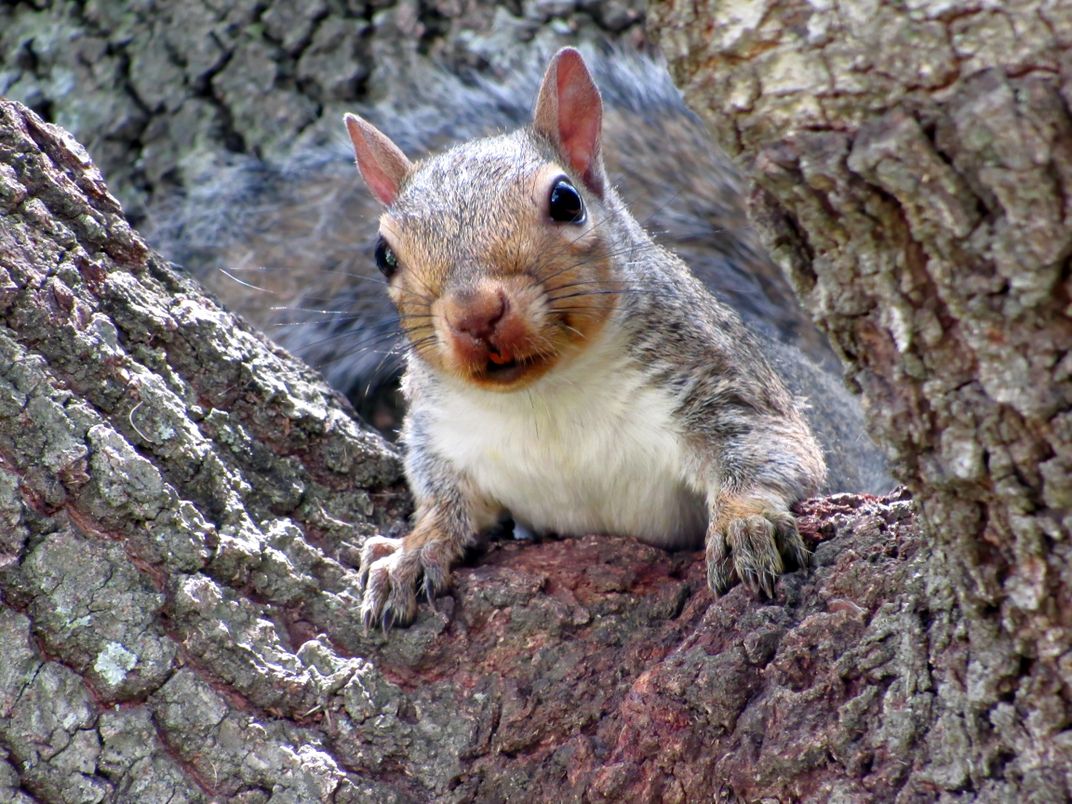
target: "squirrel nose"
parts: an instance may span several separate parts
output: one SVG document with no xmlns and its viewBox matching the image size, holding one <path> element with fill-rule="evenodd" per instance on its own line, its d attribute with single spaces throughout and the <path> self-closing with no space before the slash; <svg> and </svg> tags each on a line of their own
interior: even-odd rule
<svg viewBox="0 0 1072 804">
<path fill-rule="evenodd" d="M 497 325 L 501 321 L 507 310 L 507 298 L 500 288 L 491 292 L 480 293 L 473 291 L 468 291 L 457 294 L 453 297 L 450 311 L 447 316 L 451 329 L 481 341 L 488 341 L 494 333 Z"/>
</svg>

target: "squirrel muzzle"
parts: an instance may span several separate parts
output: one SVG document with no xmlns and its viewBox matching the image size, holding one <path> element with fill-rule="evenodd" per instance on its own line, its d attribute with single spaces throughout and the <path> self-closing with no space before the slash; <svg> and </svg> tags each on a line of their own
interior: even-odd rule
<svg viewBox="0 0 1072 804">
<path fill-rule="evenodd" d="M 445 352 L 444 363 L 469 382 L 499 390 L 511 390 L 542 375 L 554 362 L 556 350 L 540 332 L 539 316 L 521 288 L 516 289 L 498 281 L 485 281 L 475 288 L 467 288 L 446 293 L 439 300 L 436 321 L 439 338 Z"/>
</svg>

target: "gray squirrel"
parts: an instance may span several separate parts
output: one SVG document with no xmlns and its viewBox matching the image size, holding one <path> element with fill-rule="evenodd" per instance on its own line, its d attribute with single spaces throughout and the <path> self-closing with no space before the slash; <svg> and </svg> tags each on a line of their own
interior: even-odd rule
<svg viewBox="0 0 1072 804">
<path fill-rule="evenodd" d="M 329 381 L 352 396 L 385 387 L 404 359 L 406 473 L 418 507 L 412 531 L 402 539 L 372 537 L 362 549 L 365 623 L 405 624 L 415 617 L 418 583 L 430 598 L 446 587 L 450 567 L 479 533 L 507 514 L 533 532 L 621 534 L 666 547 L 706 546 L 708 581 L 717 594 L 737 580 L 768 596 L 785 566 L 803 566 L 808 556 L 788 507 L 819 490 L 881 490 L 889 485 L 881 456 L 864 434 L 859 406 L 837 380 L 829 353 L 796 305 L 746 223 L 737 176 L 658 67 L 642 57 L 591 58 L 603 95 L 579 52 L 566 48 L 553 57 L 541 81 L 534 112 L 519 102 L 519 85 L 444 80 L 427 91 L 453 90 L 449 109 L 413 92 L 408 107 L 362 109 L 396 135 L 393 140 L 356 114 L 346 120 L 360 174 L 383 211 L 377 236 L 369 196 L 346 182 L 338 162 L 321 149 L 278 166 L 246 161 L 192 195 L 158 237 L 171 257 L 187 264 L 228 267 L 226 276 L 244 275 L 270 298 L 239 283 L 215 282 L 219 294 L 266 329 L 282 322 L 276 340 L 324 370 Z M 656 243 L 628 211 L 622 197 L 629 197 L 676 255 Z M 455 139 L 463 143 L 414 163 L 407 158 Z M 478 133 L 454 124 L 457 118 L 486 120 Z M 476 136 L 504 125 L 522 126 L 510 134 Z"/>
</svg>

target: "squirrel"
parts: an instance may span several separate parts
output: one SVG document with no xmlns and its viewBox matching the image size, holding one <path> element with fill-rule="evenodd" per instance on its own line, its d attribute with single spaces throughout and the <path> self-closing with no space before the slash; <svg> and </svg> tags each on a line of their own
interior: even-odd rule
<svg viewBox="0 0 1072 804">
<path fill-rule="evenodd" d="M 166 253 L 211 280 L 213 264 L 258 271 L 254 283 L 288 304 L 270 306 L 240 283 L 216 281 L 214 290 L 264 328 L 282 323 L 275 340 L 325 370 L 328 380 L 361 404 L 383 396 L 405 353 L 408 410 L 402 430 L 408 478 L 418 506 L 413 531 L 401 540 L 374 537 L 363 546 L 364 622 L 402 625 L 415 617 L 418 578 L 430 598 L 446 586 L 450 566 L 475 536 L 507 511 L 522 528 L 562 533 L 614 532 L 669 547 L 707 546 L 708 584 L 719 594 L 737 579 L 767 596 L 783 567 L 804 564 L 807 556 L 788 505 L 821 490 L 884 490 L 889 484 L 881 455 L 864 433 L 859 405 L 837 379 L 833 356 L 798 306 L 746 221 L 738 176 L 657 64 L 628 54 L 590 58 L 607 102 L 577 50 L 560 50 L 543 74 L 531 120 L 527 74 L 499 83 L 442 76 L 411 84 L 389 108 L 398 146 L 359 116 L 346 118 L 352 146 L 371 196 L 346 180 L 334 148 L 307 149 L 278 164 L 241 159 L 198 187 L 180 209 L 166 209 L 154 234 Z M 369 201 L 386 206 L 377 240 L 354 229 L 370 214 Z M 692 269 L 653 241 L 628 212 L 623 196 Z M 430 151 L 460 136 L 469 141 L 415 164 L 402 154 Z M 481 138 L 504 125 L 523 126 L 512 134 Z M 389 291 L 369 285 L 376 264 Z M 614 141 L 604 166 L 604 133 Z M 385 104 L 361 111 L 383 118 Z"/>
<path fill-rule="evenodd" d="M 229 306 L 272 336 L 275 341 L 320 370 L 334 387 L 346 394 L 361 415 L 389 438 L 399 423 L 401 408 L 396 390 L 405 348 L 396 313 L 370 258 L 378 204 L 353 177 L 350 141 L 296 145 L 289 153 L 271 158 L 234 155 L 205 164 L 183 197 L 175 195 L 151 207 L 147 233 L 160 251 L 192 272 Z M 761 246 L 744 212 L 742 183 L 733 165 L 712 143 L 704 123 L 685 106 L 664 65 L 627 48 L 585 54 L 604 99 L 604 132 L 616 146 L 604 158 L 617 189 L 646 229 L 687 262 L 695 275 L 766 340 L 787 345 L 782 373 L 799 365 L 801 352 L 822 371 L 801 384 L 815 398 L 841 397 L 837 407 L 849 421 L 846 431 L 823 443 L 858 443 L 869 450 L 857 401 L 842 388 L 840 363 L 802 309 L 780 271 Z M 397 65 L 380 64 L 376 86 L 390 94 L 357 109 L 364 117 L 378 120 L 406 153 L 417 156 L 462 141 L 525 125 L 546 61 L 533 46 L 519 68 L 490 78 L 476 73 L 456 74 L 423 60 Z M 863 453 L 841 463 L 853 469 L 843 488 L 872 487 L 857 469 L 875 461 Z"/>
<path fill-rule="evenodd" d="M 416 162 L 366 119 L 349 113 L 345 120 L 361 177 L 383 207 L 375 255 L 409 342 L 402 388 L 408 405 L 402 431 L 406 475 L 417 505 L 413 528 L 404 538 L 371 537 L 361 551 L 364 624 L 406 624 L 416 616 L 418 583 L 430 600 L 447 586 L 449 571 L 479 531 L 491 528 L 505 512 L 531 532 L 623 534 L 667 548 L 706 545 L 707 583 L 717 595 L 739 580 L 755 592 L 773 596 L 775 579 L 788 566 L 803 567 L 809 557 L 790 509 L 791 503 L 820 491 L 827 475 L 823 453 L 801 410 L 738 315 L 711 295 L 678 257 L 656 244 L 631 215 L 611 183 L 603 162 L 602 98 L 580 52 L 565 47 L 552 58 L 539 88 L 530 124 L 510 133 L 470 141 Z"/>
</svg>

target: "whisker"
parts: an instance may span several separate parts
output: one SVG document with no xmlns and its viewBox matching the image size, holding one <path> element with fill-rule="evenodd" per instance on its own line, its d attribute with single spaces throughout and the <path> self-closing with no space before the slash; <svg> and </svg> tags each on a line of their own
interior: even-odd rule
<svg viewBox="0 0 1072 804">
<path fill-rule="evenodd" d="M 590 317 L 600 317 L 605 315 L 606 311 L 600 308 L 568 306 L 549 306 L 547 309 L 555 313 L 568 313 L 578 315 L 586 315 Z"/>
<path fill-rule="evenodd" d="M 425 295 L 408 288 L 398 288 L 397 292 L 417 300 L 426 306 L 430 306 L 434 300 L 434 297 L 426 286 L 425 289 L 429 295 Z"/>
<path fill-rule="evenodd" d="M 424 329 L 431 329 L 426 323 L 408 327 L 400 325 L 400 321 L 387 322 L 388 327 L 384 327 L 383 321 L 370 327 L 357 329 L 347 328 L 328 334 L 321 338 L 302 344 L 303 350 L 311 350 L 332 342 L 349 340 L 359 347 L 372 346 L 392 342 L 401 342 L 407 337 Z M 274 326 L 296 326 L 309 325 L 309 322 L 284 322 Z M 352 354 L 354 350 L 339 354 Z"/>
<path fill-rule="evenodd" d="M 562 274 L 603 258 L 608 258 L 619 257 L 646 248 L 646 245 L 629 244 L 620 249 L 616 249 L 584 255 L 581 259 L 574 261 L 546 276 L 540 277 L 540 281 L 545 284 L 551 280 Z"/>
<path fill-rule="evenodd" d="M 437 337 L 434 333 L 419 339 L 409 342 L 409 346 L 414 349 L 419 349 L 423 346 L 436 340 Z"/>
<path fill-rule="evenodd" d="M 545 276 L 538 276 L 537 281 L 544 284 L 562 274 L 580 267 L 595 261 L 600 258 L 603 254 L 585 254 L 578 259 L 569 263 L 555 271 Z"/>
<path fill-rule="evenodd" d="M 655 293 L 655 289 L 624 288 L 626 289 L 601 289 L 575 292 L 566 294 L 552 298 L 548 297 L 551 302 L 564 300 L 572 298 L 578 298 L 588 296 L 613 295 L 624 295 L 632 293 Z"/>
<path fill-rule="evenodd" d="M 231 272 L 224 268 L 220 267 L 218 271 L 231 280 L 240 285 L 249 289 L 264 293 L 273 293 L 275 292 L 266 288 L 258 286 L 243 280 Z"/>
<path fill-rule="evenodd" d="M 560 291 L 578 287 L 591 286 L 604 287 L 608 282 L 601 280 L 587 280 L 575 282 L 567 283 L 550 288 L 546 288 L 545 295 L 549 297 Z"/>
<path fill-rule="evenodd" d="M 389 286 L 390 283 L 384 278 L 353 271 L 346 271 L 336 268 L 327 269 L 325 271 L 335 276 L 345 277 L 351 279 L 355 279 L 383 286 Z"/>
<path fill-rule="evenodd" d="M 422 296 L 419 294 L 413 293 L 416 295 L 424 302 L 430 306 L 433 300 L 437 298 L 437 294 L 428 286 L 418 272 L 411 272 L 407 275 L 413 277 L 423 290 L 426 295 Z"/>
<path fill-rule="evenodd" d="M 582 333 L 571 325 L 567 325 L 563 323 L 563 327 L 568 330 L 574 333 L 583 340 L 586 339 L 583 333 Z"/>
<path fill-rule="evenodd" d="M 295 321 L 281 321 L 271 322 L 267 325 L 273 329 L 282 329 L 308 327 L 317 323 L 309 319 Z M 343 316 L 330 320 L 344 322 L 351 322 L 359 320 L 362 316 L 359 314 L 354 314 L 347 316 Z M 339 334 L 354 334 L 355 330 L 349 329 Z"/>
<path fill-rule="evenodd" d="M 356 316 L 361 314 L 350 311 L 311 308 L 287 305 L 274 305 L 268 308 L 268 309 L 274 312 L 291 311 L 315 314 L 325 316 Z"/>
</svg>

